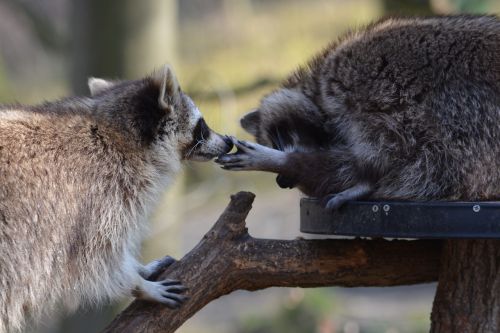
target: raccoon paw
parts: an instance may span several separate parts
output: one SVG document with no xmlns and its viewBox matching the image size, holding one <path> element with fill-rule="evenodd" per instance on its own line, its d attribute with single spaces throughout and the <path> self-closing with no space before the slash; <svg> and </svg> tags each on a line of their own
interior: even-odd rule
<svg viewBox="0 0 500 333">
<path fill-rule="evenodd" d="M 254 164 L 254 152 L 256 149 L 251 143 L 239 140 L 232 138 L 234 144 L 237 148 L 237 152 L 233 154 L 226 154 L 219 157 L 214 161 L 221 165 L 223 169 L 236 171 L 247 170 L 253 170 Z"/>
<path fill-rule="evenodd" d="M 341 192 L 334 194 L 330 194 L 323 198 L 322 203 L 325 207 L 326 210 L 332 211 L 338 209 L 348 201 L 353 200 L 358 200 L 366 197 L 373 192 L 373 186 L 369 183 L 360 183 L 356 185 Z"/>
<path fill-rule="evenodd" d="M 340 193 L 328 195 L 321 200 L 322 205 L 324 206 L 327 211 L 333 211 L 338 209 L 348 201 L 352 198 L 347 196 L 342 192 L 340 192 Z"/>
<path fill-rule="evenodd" d="M 164 304 L 170 308 L 174 309 L 180 307 L 184 301 L 188 300 L 188 297 L 180 294 L 188 289 L 180 283 L 180 281 L 170 279 L 166 279 L 161 281 L 153 281 L 143 280 L 141 286 L 134 291 L 134 295 L 139 299 L 149 301 L 158 302 Z"/>
<path fill-rule="evenodd" d="M 227 170 L 237 171 L 252 170 L 251 164 L 248 160 L 248 156 L 245 156 L 241 154 L 236 153 L 234 154 L 229 154 L 223 155 L 219 157 L 214 161 L 219 164 L 220 164 L 222 169 Z"/>
<path fill-rule="evenodd" d="M 159 274 L 176 261 L 175 259 L 169 256 L 162 257 L 164 258 L 154 260 L 150 262 L 141 268 L 140 272 L 141 276 L 146 279 L 151 280 L 156 280 Z"/>
<path fill-rule="evenodd" d="M 236 171 L 249 170 L 270 171 L 275 172 L 283 162 L 285 158 L 285 153 L 256 143 L 253 143 L 232 138 L 234 144 L 237 148 L 237 152 L 233 154 L 229 154 L 223 155 L 216 159 L 215 162 L 221 165 L 223 169 Z"/>
</svg>

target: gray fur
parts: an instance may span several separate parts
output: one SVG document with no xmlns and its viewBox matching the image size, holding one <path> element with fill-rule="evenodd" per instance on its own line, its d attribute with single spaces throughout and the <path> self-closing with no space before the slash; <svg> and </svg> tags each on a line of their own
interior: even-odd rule
<svg viewBox="0 0 500 333">
<path fill-rule="evenodd" d="M 280 88 L 264 98 L 258 110 L 242 119 L 242 126 L 255 136 L 260 144 L 287 152 L 287 163 L 279 171 L 279 182 L 285 186 L 295 184 L 307 195 L 323 198 L 345 191 L 350 194 L 361 193 L 349 199 L 364 197 L 383 199 L 428 200 L 499 200 L 500 195 L 500 21 L 495 16 L 447 16 L 424 18 L 389 18 L 373 24 L 362 30 L 351 33 L 331 45 L 309 63 L 291 75 Z M 228 155 L 220 160 L 223 166 L 242 156 Z M 239 170 L 253 169 L 238 164 Z M 337 207 L 340 202 L 332 202 L 329 207 Z M 361 184 L 364 191 L 356 191 Z"/>
<path fill-rule="evenodd" d="M 149 215 L 166 187 L 173 179 L 185 159 L 207 160 L 230 150 L 231 146 L 223 137 L 205 128 L 205 138 L 196 138 L 195 129 L 201 121 L 201 114 L 189 98 L 180 90 L 170 69 L 166 68 L 161 72 L 140 80 L 123 82 L 93 81 L 93 97 L 75 97 L 36 106 L 1 106 L 0 114 L 0 332 L 12 332 L 20 330 L 28 318 L 37 323 L 43 315 L 52 313 L 59 303 L 72 310 L 82 304 L 92 304 L 133 294 L 145 299 L 161 302 L 173 307 L 179 306 L 184 296 L 177 294 L 185 290 L 178 281 L 149 281 L 145 278 L 172 261 L 167 258 L 144 266 L 136 259 Z"/>
</svg>

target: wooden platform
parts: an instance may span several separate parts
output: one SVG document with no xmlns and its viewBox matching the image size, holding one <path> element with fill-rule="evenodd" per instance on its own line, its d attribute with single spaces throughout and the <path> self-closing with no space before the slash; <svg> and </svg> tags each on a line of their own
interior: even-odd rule
<svg viewBox="0 0 500 333">
<path fill-rule="evenodd" d="M 500 238 L 500 202 L 402 202 L 390 201 L 384 202 L 354 201 L 348 203 L 337 211 L 331 212 L 326 212 L 316 199 L 303 198 L 300 205 L 301 213 L 301 232 L 315 234 L 324 234 L 367 237 L 420 238 Z"/>
</svg>

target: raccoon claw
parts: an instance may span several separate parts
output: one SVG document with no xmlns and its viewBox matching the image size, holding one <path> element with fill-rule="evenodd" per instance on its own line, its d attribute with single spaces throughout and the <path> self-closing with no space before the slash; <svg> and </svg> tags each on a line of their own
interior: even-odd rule
<svg viewBox="0 0 500 333">
<path fill-rule="evenodd" d="M 161 281 L 144 281 L 143 288 L 139 292 L 138 298 L 145 300 L 158 302 L 164 304 L 170 308 L 179 308 L 189 297 L 185 295 L 180 294 L 184 292 L 189 289 L 182 285 L 179 281 L 170 279 L 166 279 Z"/>
<path fill-rule="evenodd" d="M 247 150 L 254 150 L 256 149 L 256 145 L 252 143 L 245 141 L 240 140 L 233 138 L 232 138 L 234 146 L 235 146 L 239 149 L 237 150 L 240 151 L 244 152 Z"/>
<path fill-rule="evenodd" d="M 221 168 L 227 170 L 245 170 L 245 163 L 244 159 L 241 154 L 236 153 L 234 154 L 229 154 L 223 155 L 216 159 L 215 162 L 221 165 Z"/>
<path fill-rule="evenodd" d="M 188 288 L 184 286 L 178 281 L 170 281 L 168 282 L 160 282 L 163 287 L 160 298 L 157 301 L 164 304 L 170 308 L 179 308 L 189 297 L 185 295 L 179 294 L 188 290 Z"/>
<path fill-rule="evenodd" d="M 237 147 L 237 151 L 232 154 L 227 154 L 219 156 L 215 161 L 217 163 L 221 165 L 222 169 L 229 170 L 237 171 L 244 170 L 251 170 L 252 158 L 250 151 L 255 151 L 255 147 L 250 143 L 244 141 L 238 140 L 231 136 L 232 143 Z"/>
</svg>

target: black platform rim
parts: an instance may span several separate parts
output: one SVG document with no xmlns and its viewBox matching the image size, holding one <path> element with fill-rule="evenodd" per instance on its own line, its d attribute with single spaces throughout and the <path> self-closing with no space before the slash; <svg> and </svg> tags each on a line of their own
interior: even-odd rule
<svg viewBox="0 0 500 333">
<path fill-rule="evenodd" d="M 331 213 L 322 208 L 318 199 L 301 197 L 301 219 L 300 228 L 301 232 L 311 234 L 357 237 L 412 238 L 420 239 L 467 238 L 495 239 L 500 238 L 500 201 L 375 201 L 355 201 L 349 202 L 338 211 Z"/>
</svg>

